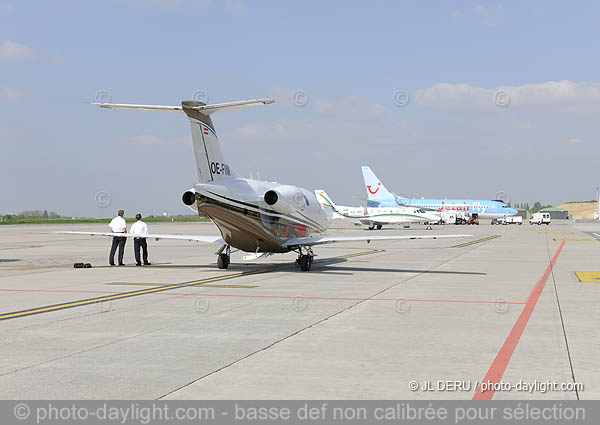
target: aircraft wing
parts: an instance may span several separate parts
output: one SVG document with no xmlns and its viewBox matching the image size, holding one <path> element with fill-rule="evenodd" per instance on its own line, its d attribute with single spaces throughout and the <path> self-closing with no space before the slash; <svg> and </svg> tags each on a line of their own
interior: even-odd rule
<svg viewBox="0 0 600 425">
<path fill-rule="evenodd" d="M 286 246 L 310 245 L 308 246 L 343 242 L 349 242 L 366 241 L 368 244 L 370 241 L 385 240 L 421 239 L 455 238 L 456 237 L 469 237 L 474 235 L 405 235 L 403 236 L 381 236 L 339 237 L 311 237 L 293 238 L 285 242 L 283 245 Z"/>
<path fill-rule="evenodd" d="M 143 236 L 145 238 L 158 240 L 163 239 L 183 240 L 208 243 L 225 244 L 225 241 L 219 236 L 186 235 L 178 234 L 148 234 Z M 126 233 L 96 232 L 66 231 L 57 231 L 58 234 L 70 234 L 94 236 L 107 236 L 114 237 L 112 236 L 132 238 L 138 237 L 142 236 Z"/>
</svg>

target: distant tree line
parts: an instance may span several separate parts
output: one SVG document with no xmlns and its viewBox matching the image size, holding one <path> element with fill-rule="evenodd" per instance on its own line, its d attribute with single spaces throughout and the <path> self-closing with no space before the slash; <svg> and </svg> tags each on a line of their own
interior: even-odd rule
<svg viewBox="0 0 600 425">
<path fill-rule="evenodd" d="M 515 208 L 524 210 L 528 211 L 533 214 L 543 209 L 552 207 L 553 206 L 549 204 L 544 206 L 541 202 L 537 201 L 532 205 L 534 206 L 530 207 L 529 203 L 517 203 L 515 204 Z"/>
<path fill-rule="evenodd" d="M 26 210 L 16 214 L 12 214 L 0 215 L 0 220 L 3 221 L 10 221 L 10 220 L 27 218 L 36 219 L 46 219 L 61 218 L 60 214 L 54 211 L 42 210 Z"/>
<path fill-rule="evenodd" d="M 529 203 L 516 203 L 514 207 L 517 209 L 520 209 L 529 211 L 530 209 Z"/>
</svg>

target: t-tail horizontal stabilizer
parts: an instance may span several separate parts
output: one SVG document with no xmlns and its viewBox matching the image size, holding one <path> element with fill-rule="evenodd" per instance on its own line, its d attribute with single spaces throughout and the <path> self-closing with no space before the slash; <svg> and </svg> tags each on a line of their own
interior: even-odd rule
<svg viewBox="0 0 600 425">
<path fill-rule="evenodd" d="M 189 117 L 198 182 L 207 182 L 230 179 L 236 176 L 225 159 L 210 115 L 214 113 L 238 110 L 275 103 L 272 98 L 261 98 L 256 99 L 215 104 L 207 104 L 195 101 L 182 101 L 180 106 L 126 104 L 100 103 L 91 103 L 103 108 L 112 109 L 184 113 Z"/>
</svg>

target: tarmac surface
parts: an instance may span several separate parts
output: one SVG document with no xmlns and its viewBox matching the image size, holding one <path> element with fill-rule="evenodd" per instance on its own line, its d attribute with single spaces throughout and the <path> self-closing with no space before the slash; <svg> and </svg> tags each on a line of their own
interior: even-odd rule
<svg viewBox="0 0 600 425">
<path fill-rule="evenodd" d="M 600 223 L 553 223 L 549 226 L 492 226 L 487 222 L 477 226 L 440 226 L 433 229 L 390 227 L 372 234 L 474 234 L 469 238 L 338 244 L 314 247 L 317 258 L 310 273 L 294 267 L 294 252 L 245 263 L 237 251 L 228 270 L 217 270 L 215 263 L 218 246 L 182 241 L 149 241 L 151 267 L 134 267 L 132 240 L 126 243 L 126 267 L 108 267 L 109 238 L 51 234 L 57 230 L 105 230 L 105 225 L 0 225 L 0 399 L 473 399 L 600 399 L 600 343 L 597 337 L 600 320 Z M 219 234 L 212 223 L 152 223 L 152 233 Z M 330 234 L 363 235 L 370 231 L 348 224 L 331 229 Z M 73 262 L 92 262 L 92 269 L 73 269 Z M 565 387 L 544 391 L 540 385 L 550 382 Z M 482 380 L 493 390 L 483 392 Z"/>
</svg>

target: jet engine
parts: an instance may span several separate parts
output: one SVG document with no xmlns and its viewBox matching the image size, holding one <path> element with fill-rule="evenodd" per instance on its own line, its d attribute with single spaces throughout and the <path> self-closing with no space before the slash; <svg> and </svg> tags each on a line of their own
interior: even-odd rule
<svg viewBox="0 0 600 425">
<path fill-rule="evenodd" d="M 196 195 L 194 192 L 190 191 L 186 191 L 182 196 L 182 200 L 185 205 L 190 206 L 194 205 L 196 202 Z"/>
<path fill-rule="evenodd" d="M 264 200 L 266 204 L 270 206 L 276 211 L 283 214 L 287 214 L 297 210 L 304 210 L 308 205 L 308 200 L 304 193 L 297 187 L 288 185 L 284 185 L 268 191 L 264 194 Z"/>
</svg>

